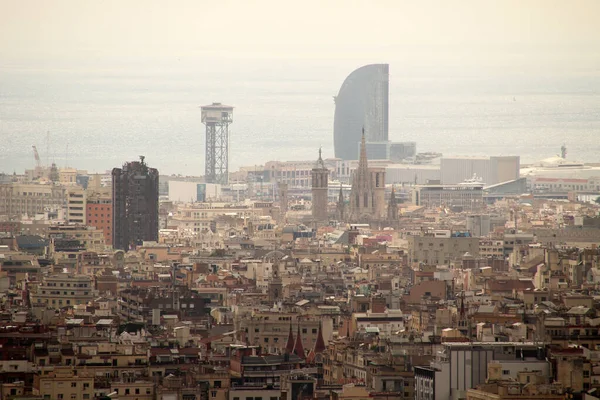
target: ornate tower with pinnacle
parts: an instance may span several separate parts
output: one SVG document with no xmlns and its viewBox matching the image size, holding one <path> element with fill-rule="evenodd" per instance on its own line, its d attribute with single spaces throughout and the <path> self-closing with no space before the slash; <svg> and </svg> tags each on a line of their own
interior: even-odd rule
<svg viewBox="0 0 600 400">
<path fill-rule="evenodd" d="M 350 201 L 349 220 L 353 222 L 366 222 L 373 219 L 375 210 L 373 184 L 369 170 L 366 150 L 365 133 L 363 128 L 361 141 L 359 163 L 352 178 L 352 185 L 350 197 Z"/>
<path fill-rule="evenodd" d="M 268 287 L 269 301 L 274 302 L 282 298 L 282 294 L 283 286 L 281 278 L 279 274 L 279 261 L 275 260 L 272 267 L 272 273 L 270 281 Z"/>
<path fill-rule="evenodd" d="M 315 165 L 311 172 L 312 182 L 312 216 L 314 221 L 319 222 L 327 221 L 328 217 L 327 203 L 328 187 L 328 179 L 329 171 L 326 167 L 322 158 L 321 149 L 319 149 L 319 157 Z"/>
</svg>

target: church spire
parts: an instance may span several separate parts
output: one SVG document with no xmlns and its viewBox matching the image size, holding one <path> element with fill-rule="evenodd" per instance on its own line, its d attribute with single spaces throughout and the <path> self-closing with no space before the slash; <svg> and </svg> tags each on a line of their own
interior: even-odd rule
<svg viewBox="0 0 600 400">
<path fill-rule="evenodd" d="M 293 353 L 303 359 L 305 359 L 305 354 L 302 342 L 301 334 L 300 329 L 300 323 L 298 323 L 297 334 L 293 351 Z"/>
<path fill-rule="evenodd" d="M 354 172 L 352 179 L 352 187 L 350 197 L 349 221 L 353 222 L 358 222 L 363 219 L 374 217 L 375 206 L 374 186 L 373 177 L 369 171 L 367 155 L 365 131 L 363 130 L 360 147 L 360 156 L 357 168 Z"/>
<path fill-rule="evenodd" d="M 322 147 L 319 147 L 319 149 L 318 158 L 314 168 L 316 170 L 327 170 L 327 167 L 326 167 L 322 158 Z"/>
<path fill-rule="evenodd" d="M 324 351 L 325 349 L 325 343 L 323 338 L 322 329 L 322 323 L 323 322 L 319 321 L 319 325 L 317 337 L 314 347 L 313 352 L 316 353 L 320 353 Z"/>
<path fill-rule="evenodd" d="M 366 144 L 365 133 L 364 126 L 362 130 L 361 143 L 359 161 L 359 167 L 360 169 L 363 164 L 366 169 L 367 163 L 367 157 Z"/>
<path fill-rule="evenodd" d="M 285 349 L 285 353 L 288 354 L 292 354 L 294 350 L 294 339 L 291 321 L 290 323 L 289 333 Z"/>
<path fill-rule="evenodd" d="M 322 354 L 326 349 L 326 348 L 322 333 L 322 323 L 323 322 L 319 321 L 319 326 L 316 341 L 314 345 L 307 358 L 307 362 L 311 364 L 315 362 L 318 362 L 322 359 L 317 357 L 318 354 Z"/>
</svg>

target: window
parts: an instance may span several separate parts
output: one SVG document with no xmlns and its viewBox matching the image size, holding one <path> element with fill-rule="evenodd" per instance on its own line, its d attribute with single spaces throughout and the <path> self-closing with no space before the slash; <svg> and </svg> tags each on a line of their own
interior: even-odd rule
<svg viewBox="0 0 600 400">
<path fill-rule="evenodd" d="M 508 370 L 503 370 L 502 373 L 504 375 L 509 375 L 510 373 L 510 371 Z"/>
<path fill-rule="evenodd" d="M 135 389 L 135 394 L 140 394 L 140 389 L 138 388 Z"/>
<path fill-rule="evenodd" d="M 317 333 L 317 329 L 315 328 L 313 328 L 312 331 L 313 334 L 316 334 Z"/>
<path fill-rule="evenodd" d="M 269 338 L 264 338 L 264 342 L 267 343 L 269 342 Z"/>
<path fill-rule="evenodd" d="M 211 391 L 211 397 L 215 398 L 217 395 L 217 391 Z"/>
<path fill-rule="evenodd" d="M 64 394 L 60 393 L 57 395 L 57 399 L 62 399 L 64 398 Z"/>
<path fill-rule="evenodd" d="M 83 399 L 86 400 L 90 398 L 90 394 L 86 394 L 88 393 L 84 394 L 83 395 Z"/>
<path fill-rule="evenodd" d="M 72 382 L 71 385 L 71 387 L 76 388 L 77 387 L 77 383 L 76 382 Z"/>
<path fill-rule="evenodd" d="M 303 328 L 302 331 L 302 333 L 306 334 L 307 332 L 307 328 Z"/>
</svg>

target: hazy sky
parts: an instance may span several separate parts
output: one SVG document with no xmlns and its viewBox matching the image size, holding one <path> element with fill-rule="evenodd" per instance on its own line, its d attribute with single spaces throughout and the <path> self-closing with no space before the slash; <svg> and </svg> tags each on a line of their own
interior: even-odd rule
<svg viewBox="0 0 600 400">
<path fill-rule="evenodd" d="M 0 0 L 0 148 L 0 172 L 30 167 L 31 143 L 42 144 L 47 131 L 54 132 L 52 151 L 58 162 L 67 164 L 63 143 L 68 141 L 74 164 L 92 170 L 104 170 L 143 153 L 162 171 L 200 174 L 203 169 L 201 125 L 197 105 L 219 100 L 236 106 L 236 118 L 231 139 L 233 167 L 276 159 L 312 158 L 319 144 L 332 155 L 333 97 L 344 79 L 354 68 L 371 63 L 390 63 L 390 137 L 394 140 L 417 140 L 421 149 L 464 154 L 463 142 L 473 143 L 470 150 L 502 155 L 508 151 L 527 152 L 533 160 L 540 156 L 531 152 L 544 137 L 550 155 L 568 141 L 574 157 L 595 158 L 594 144 L 597 133 L 597 100 L 600 93 L 600 0 L 438 0 L 300 0 Z M 514 142 L 528 137 L 517 150 L 501 139 L 510 131 Z M 514 95 L 530 98 L 515 104 Z M 178 154 L 178 162 L 173 162 L 171 154 Z"/>
<path fill-rule="evenodd" d="M 398 62 L 411 66 L 443 64 L 460 66 L 467 65 L 563 68 L 590 70 L 600 68 L 600 0 L 538 1 L 514 0 L 433 1 L 271 0 L 158 1 L 146 0 L 0 0 L 0 62 L 7 68 L 42 68 L 73 65 L 102 67 L 153 60 L 158 63 L 168 63 L 183 59 L 205 60 L 216 65 L 244 59 L 335 60 Z"/>
</svg>

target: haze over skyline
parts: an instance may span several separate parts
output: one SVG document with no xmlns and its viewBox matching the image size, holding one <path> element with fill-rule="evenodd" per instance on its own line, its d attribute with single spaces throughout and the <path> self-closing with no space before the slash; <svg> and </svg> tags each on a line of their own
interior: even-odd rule
<svg viewBox="0 0 600 400">
<path fill-rule="evenodd" d="M 191 166 L 168 165 L 169 157 L 152 164 L 162 171 L 200 174 L 203 170 L 203 129 L 197 107 L 217 100 L 235 106 L 232 142 L 232 168 L 256 162 L 251 153 L 264 157 L 284 159 L 304 158 L 321 143 L 327 156 L 332 156 L 333 108 L 331 96 L 335 95 L 345 76 L 360 65 L 381 62 L 389 63 L 391 76 L 390 139 L 416 140 L 419 151 L 434 150 L 435 138 L 421 138 L 428 127 L 435 135 L 443 118 L 472 113 L 483 119 L 486 113 L 516 113 L 517 117 L 528 117 L 527 107 L 561 115 L 555 132 L 548 132 L 546 140 L 572 142 L 583 139 L 582 151 L 595 145 L 599 126 L 596 106 L 600 92 L 600 31 L 596 19 L 600 12 L 599 1 L 463 1 L 457 2 L 339 1 L 294 3 L 283 1 L 233 2 L 178 1 L 168 6 L 159 1 L 45 2 L 1 0 L 0 5 L 0 76 L 0 133 L 9 148 L 0 158 L 0 170 L 31 168 L 30 145 L 36 142 L 42 149 L 46 130 L 56 134 L 61 144 L 53 157 L 59 159 L 64 141 L 73 141 L 72 160 L 90 140 L 102 140 L 96 165 L 87 156 L 78 167 L 103 169 L 122 164 L 124 155 L 111 155 L 111 146 L 130 146 L 133 157 L 143 151 L 151 161 L 158 158 L 138 143 L 147 139 L 158 149 L 170 152 L 190 152 L 182 158 Z M 468 109 L 464 104 L 481 102 L 480 93 L 512 99 L 514 93 L 538 93 L 576 96 L 550 100 L 532 99 L 536 105 L 521 105 L 515 111 L 494 103 L 484 110 Z M 264 150 L 246 137 L 263 134 L 271 140 L 281 140 L 279 149 Z M 482 135 L 497 135 L 505 121 L 491 121 L 494 132 L 486 132 L 487 126 L 477 126 Z M 293 149 L 296 131 L 305 131 L 306 148 Z M 134 117 L 133 104 L 153 114 L 155 120 Z M 446 102 L 449 107 L 437 115 L 430 101 Z M 575 130 L 566 125 L 571 117 L 583 122 Z M 122 114 L 98 107 L 109 104 Z M 452 125 L 473 127 L 470 120 Z M 86 113 L 95 108 L 98 114 L 89 119 Z M 190 139 L 197 141 L 197 149 L 189 149 Z M 426 100 L 415 102 L 415 96 L 427 96 Z M 282 130 L 294 123 L 291 134 Z M 468 96 L 456 102 L 455 95 Z M 149 106 L 162 107 L 159 113 Z M 540 138 L 529 138 L 534 145 Z"/>
<path fill-rule="evenodd" d="M 442 61 L 465 56 L 456 50 L 466 50 L 473 56 L 464 61 L 478 60 L 482 63 L 502 61 L 520 61 L 531 66 L 554 61 L 549 67 L 562 65 L 598 67 L 600 38 L 596 17 L 600 14 L 600 4 L 595 1 L 465 1 L 450 2 L 438 1 L 411 2 L 405 1 L 305 1 L 299 6 L 287 1 L 262 0 L 254 2 L 226 1 L 178 1 L 169 6 L 159 1 L 113 1 L 83 2 L 60 0 L 50 2 L 14 1 L 3 0 L 0 21 L 0 46 L 5 62 L 26 62 L 34 60 L 53 62 L 61 60 L 91 62 L 143 58 L 167 60 L 171 57 L 209 57 L 212 62 L 222 59 L 356 59 L 384 57 L 393 62 L 396 56 L 405 62 Z M 520 53 L 519 48 L 528 50 L 530 54 Z M 403 58 L 406 54 L 416 58 Z"/>
</svg>

